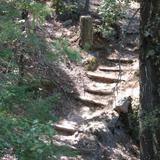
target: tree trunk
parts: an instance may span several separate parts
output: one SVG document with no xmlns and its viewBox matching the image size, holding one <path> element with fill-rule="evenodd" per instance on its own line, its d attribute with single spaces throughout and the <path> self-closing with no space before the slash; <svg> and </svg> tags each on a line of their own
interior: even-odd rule
<svg viewBox="0 0 160 160">
<path fill-rule="evenodd" d="M 160 158 L 160 152 L 159 147 L 160 149 L 160 144 L 158 134 L 160 129 L 158 125 L 157 128 L 151 127 L 155 125 L 156 124 L 151 124 L 154 122 L 150 121 L 149 121 L 149 125 L 146 121 L 150 120 L 149 116 L 157 110 L 160 110 L 160 54 L 160 17 L 160 0 L 143 0 L 141 3 L 141 21 L 140 30 L 141 36 L 140 61 L 140 104 L 141 102 L 140 111 L 140 144 L 141 160 L 159 160 Z"/>
</svg>

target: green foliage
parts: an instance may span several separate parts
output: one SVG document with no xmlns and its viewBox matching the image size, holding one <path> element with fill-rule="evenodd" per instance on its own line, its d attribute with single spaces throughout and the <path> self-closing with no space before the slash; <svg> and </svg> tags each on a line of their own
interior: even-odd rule
<svg viewBox="0 0 160 160">
<path fill-rule="evenodd" d="M 134 97 L 132 100 L 131 108 L 129 108 L 128 116 L 129 128 L 129 132 L 134 140 L 138 143 L 139 143 L 139 98 Z"/>
<path fill-rule="evenodd" d="M 71 154 L 71 150 L 65 147 L 58 147 L 52 143 L 52 137 L 55 132 L 51 124 L 57 119 L 51 112 L 52 112 L 54 106 L 61 96 L 56 94 L 49 96 L 43 93 L 47 92 L 47 88 L 40 82 L 44 79 L 38 79 L 33 72 L 32 77 L 28 78 L 26 68 L 28 69 L 25 61 L 28 57 L 31 58 L 35 54 L 40 54 L 46 55 L 46 53 L 50 53 L 50 55 L 61 57 L 65 54 L 72 59 L 76 60 L 79 53 L 69 48 L 67 42 L 60 42 L 59 47 L 47 43 L 43 37 L 36 31 L 36 27 L 40 25 L 44 20 L 49 11 L 47 6 L 34 0 L 1 0 L 0 7 L 0 67 L 4 68 L 6 72 L 0 74 L 0 123 L 1 127 L 0 132 L 0 160 L 3 155 L 5 150 L 12 150 L 16 157 L 21 160 L 41 160 L 54 159 L 55 154 Z M 22 11 L 25 10 L 30 14 L 28 20 L 22 20 Z M 52 89 L 53 85 L 48 87 Z"/>
<path fill-rule="evenodd" d="M 48 55 L 48 59 L 53 60 L 64 60 L 64 56 L 65 57 L 67 56 L 70 60 L 79 62 L 81 59 L 79 51 L 70 47 L 69 46 L 69 41 L 66 39 L 62 38 L 61 40 L 61 38 L 53 42 L 52 46 L 51 47 L 53 51 L 53 53 L 49 53 Z"/>
<path fill-rule="evenodd" d="M 138 111 L 133 111 L 135 112 L 131 113 L 128 115 L 130 124 L 130 132 L 133 139 L 137 141 L 136 142 L 140 143 L 139 142 L 139 122 Z"/>
<path fill-rule="evenodd" d="M 153 112 L 146 113 L 144 120 L 144 126 L 148 127 L 154 131 L 154 130 L 159 129 L 160 119 L 160 109 L 156 109 L 152 111 Z"/>
<path fill-rule="evenodd" d="M 25 84 L 19 86 L 18 84 L 13 84 L 16 82 L 14 81 L 5 81 L 5 83 L 0 82 L 2 83 L 0 84 L 1 88 L 0 95 L 1 106 L 0 110 L 6 110 L 10 112 L 14 113 L 21 111 L 21 112 L 17 114 L 25 115 L 31 119 L 38 119 L 42 121 L 45 121 L 53 119 L 52 115 L 49 114 L 49 112 L 52 108 L 53 110 L 53 105 L 56 103 L 60 96 L 57 93 L 57 95 L 44 98 L 45 97 L 41 98 L 42 97 L 41 93 L 43 90 L 43 88 L 31 88 L 32 82 Z"/>
<path fill-rule="evenodd" d="M 57 9 L 56 10 L 57 15 L 58 14 L 62 12 L 63 11 L 65 6 L 63 0 L 51 0 L 53 8 Z"/>
<path fill-rule="evenodd" d="M 26 160 L 31 159 L 38 160 L 43 159 L 41 160 L 53 159 L 53 156 L 58 155 L 74 155 L 78 153 L 72 151 L 72 150 L 65 146 L 59 147 L 52 143 L 52 136 L 56 133 L 53 129 L 52 124 L 57 118 L 53 116 L 51 112 L 54 106 L 59 99 L 60 95 L 42 97 L 41 92 L 42 88 L 36 88 L 41 90 L 35 90 L 35 88 L 32 88 L 32 80 L 29 84 L 28 82 L 21 85 L 15 83 L 18 77 L 15 75 L 9 76 L 8 79 L 1 81 L 0 86 L 1 90 L 0 91 L 0 123 L 1 127 L 0 134 L 0 157 L 4 155 L 4 150 L 8 149 L 9 151 L 11 148 L 18 159 Z"/>
<path fill-rule="evenodd" d="M 4 59 L 8 60 L 12 57 L 13 53 L 11 49 L 7 48 L 6 48 L 1 49 L 0 47 L 0 57 Z"/>
<path fill-rule="evenodd" d="M 122 13 L 123 9 L 124 8 L 127 3 L 128 5 L 129 0 L 124 0 L 121 2 L 122 1 L 112 0 L 102 0 L 101 4 L 99 8 L 99 14 L 101 17 L 103 22 L 102 26 L 99 27 L 101 28 L 99 28 L 102 33 L 104 37 L 109 36 L 111 36 L 115 34 L 114 32 L 115 32 L 113 28 L 112 27 L 113 23 L 114 25 L 120 17 Z"/>
<path fill-rule="evenodd" d="M 45 16 L 50 12 L 49 7 L 48 9 L 46 5 L 36 2 L 37 1 L 19 0 L 20 1 L 14 0 L 11 1 L 7 0 L 2 0 L 0 7 L 0 13 L 3 13 L 1 14 L 0 15 L 0 30 L 4 31 L 2 32 L 0 32 L 0 40 L 3 40 L 0 42 L 6 42 L 7 40 L 10 42 L 12 42 L 16 40 L 21 37 L 21 38 L 25 36 L 23 34 L 21 31 L 19 20 L 21 20 L 21 14 L 24 9 L 25 9 L 30 13 L 31 13 L 33 17 L 32 24 L 32 28 L 29 30 L 34 29 L 35 25 L 36 22 L 40 22 L 44 20 Z"/>
<path fill-rule="evenodd" d="M 67 55 L 72 60 L 76 60 L 76 62 L 79 58 L 78 51 L 75 50 L 68 47 L 69 45 L 68 41 L 66 40 L 58 40 L 52 44 L 48 43 L 42 36 L 41 37 L 37 31 L 36 33 L 36 26 L 40 25 L 40 23 L 44 21 L 45 16 L 49 13 L 50 9 L 45 5 L 34 1 L 23 0 L 17 1 L 15 0 L 11 1 L 7 0 L 9 1 L 2 0 L 2 4 L 0 6 L 0 12 L 2 13 L 0 16 L 0 31 L 2 30 L 4 32 L 0 32 L 0 51 L 1 59 L 4 55 L 6 56 L 9 54 L 16 54 L 21 54 L 21 53 L 17 53 L 17 49 L 19 52 L 23 52 L 23 55 L 25 55 L 29 56 L 35 54 L 40 51 L 40 52 L 45 54 L 48 53 L 48 56 L 52 57 L 60 57 L 57 59 L 59 60 L 61 56 Z M 28 11 L 32 16 L 32 20 L 30 21 L 24 21 L 24 23 L 21 19 L 21 14 L 24 9 Z M 26 30 L 22 31 L 22 29 L 23 28 Z"/>
<path fill-rule="evenodd" d="M 60 14 L 65 12 L 69 14 L 75 12 L 77 12 L 78 8 L 78 6 L 77 2 L 67 3 L 65 1 L 61 0 L 52 0 L 52 5 L 56 10 L 57 14 Z"/>
<path fill-rule="evenodd" d="M 92 46 L 91 44 L 87 43 L 86 42 L 83 48 L 84 51 L 88 51 L 91 50 Z"/>
<path fill-rule="evenodd" d="M 49 123 L 45 124 L 40 123 L 38 120 L 30 121 L 27 119 L 18 118 L 10 115 L 8 115 L 5 113 L 1 113 L 0 116 L 1 131 L 0 132 L 0 149 L 2 152 L 1 154 L 3 155 L 3 149 L 8 149 L 13 148 L 13 151 L 16 155 L 18 159 L 26 160 L 31 159 L 48 159 L 48 158 L 53 152 L 54 147 L 51 142 L 51 136 L 52 136 L 54 132 L 50 124 Z"/>
<path fill-rule="evenodd" d="M 0 123 L 1 127 L 0 134 L 0 157 L 4 155 L 3 150 L 11 149 L 12 147 L 13 152 L 19 160 L 25 160 L 31 159 L 38 160 L 46 160 L 53 159 L 55 155 L 66 155 L 77 155 L 77 153 L 75 150 L 74 152 L 66 146 L 57 146 L 53 144 L 52 140 L 52 136 L 53 136 L 55 132 L 53 129 L 52 124 L 49 120 L 49 122 L 42 123 L 38 120 L 31 121 L 27 119 L 23 118 L 16 117 L 12 115 L 10 115 L 4 112 L 0 112 Z"/>
</svg>

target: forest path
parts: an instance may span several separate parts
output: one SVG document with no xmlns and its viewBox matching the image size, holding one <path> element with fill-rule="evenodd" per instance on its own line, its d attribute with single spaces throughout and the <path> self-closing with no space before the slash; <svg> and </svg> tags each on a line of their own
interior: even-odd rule
<svg viewBox="0 0 160 160">
<path fill-rule="evenodd" d="M 129 96 L 133 98 L 138 97 L 139 92 L 139 88 L 135 74 L 138 69 L 138 63 L 137 58 L 116 58 L 114 54 L 110 56 L 105 59 L 106 65 L 99 65 L 96 71 L 87 71 L 86 74 L 89 80 L 89 83 L 85 83 L 83 90 L 76 99 L 79 103 L 75 109 L 71 111 L 65 119 L 61 119 L 58 123 L 54 125 L 55 129 L 60 133 L 56 136 L 56 140 L 58 140 L 75 147 L 81 152 L 83 156 L 79 159 L 90 160 L 102 160 L 106 158 L 106 154 L 108 154 L 108 159 L 115 159 L 115 160 L 123 154 L 123 158 L 127 160 L 131 156 L 133 160 L 137 158 L 135 157 L 127 151 L 134 149 L 136 153 L 138 149 L 133 145 L 131 137 L 127 134 L 125 125 L 119 119 L 119 115 L 114 109 L 118 104 L 123 105 L 122 101 L 129 97 Z"/>
<path fill-rule="evenodd" d="M 106 159 L 115 160 L 122 158 L 128 160 L 136 160 L 138 153 L 138 147 L 134 145 L 133 141 L 128 132 L 124 123 L 121 122 L 119 115 L 114 109 L 129 97 L 136 100 L 139 96 L 139 92 L 138 73 L 139 65 L 137 51 L 138 24 L 138 15 L 132 18 L 132 26 L 128 26 L 129 20 L 137 9 L 138 5 L 128 10 L 126 17 L 120 22 L 122 31 L 126 32 L 125 36 L 125 40 L 121 41 L 112 41 L 106 45 L 109 47 L 104 51 L 97 51 L 89 53 L 92 57 L 93 54 L 98 60 L 98 68 L 94 71 L 83 71 L 80 78 L 80 84 L 77 84 L 78 88 L 78 93 L 75 97 L 76 102 L 74 107 L 65 117 L 60 119 L 60 121 L 54 124 L 54 128 L 57 130 L 58 134 L 53 138 L 57 142 L 62 142 L 66 144 L 79 151 L 83 155 L 74 159 L 77 160 L 108 160 Z M 77 74 L 73 75 L 71 76 L 77 76 Z M 66 160 L 70 159 L 66 157 Z M 92 6 L 96 6 L 96 4 Z"/>
</svg>

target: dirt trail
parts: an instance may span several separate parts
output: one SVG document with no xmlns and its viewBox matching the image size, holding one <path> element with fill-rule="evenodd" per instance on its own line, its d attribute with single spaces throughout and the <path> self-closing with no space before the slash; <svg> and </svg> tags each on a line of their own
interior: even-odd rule
<svg viewBox="0 0 160 160">
<path fill-rule="evenodd" d="M 137 50 L 138 28 L 139 23 L 137 14 L 132 20 L 132 25 L 128 27 L 127 25 L 131 17 L 138 7 L 137 2 L 135 5 L 131 5 L 131 7 L 126 13 L 126 17 L 120 22 L 122 30 L 125 31 L 125 41 L 117 41 L 119 42 L 112 41 L 107 44 L 109 50 L 99 51 L 94 51 L 86 54 L 95 55 L 98 60 L 98 68 L 94 71 L 85 71 L 83 67 L 72 66 L 72 69 L 66 69 L 72 79 L 76 85 L 77 92 L 78 92 L 74 98 L 74 102 L 70 104 L 74 107 L 69 111 L 66 110 L 66 115 L 57 123 L 54 126 L 58 133 L 53 139 L 57 142 L 62 142 L 71 146 L 81 152 L 82 156 L 74 158 L 76 159 L 85 160 L 116 160 L 120 159 L 131 160 L 136 160 L 139 153 L 138 148 L 133 141 L 128 132 L 125 125 L 120 121 L 118 113 L 114 109 L 116 106 L 118 101 L 129 96 L 136 100 L 139 96 L 139 86 L 137 74 L 138 74 L 138 59 Z M 66 157 L 60 158 L 64 160 L 70 159 Z"/>
</svg>

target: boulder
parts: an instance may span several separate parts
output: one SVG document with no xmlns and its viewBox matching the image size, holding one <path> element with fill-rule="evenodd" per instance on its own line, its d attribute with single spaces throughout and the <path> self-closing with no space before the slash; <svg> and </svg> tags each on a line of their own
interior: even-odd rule
<svg viewBox="0 0 160 160">
<path fill-rule="evenodd" d="M 114 110 L 118 113 L 120 114 L 123 113 L 128 113 L 130 106 L 131 108 L 131 103 L 132 99 L 129 95 L 129 97 L 125 97 L 119 100 L 116 101 L 118 102 L 116 102 Z"/>
</svg>

